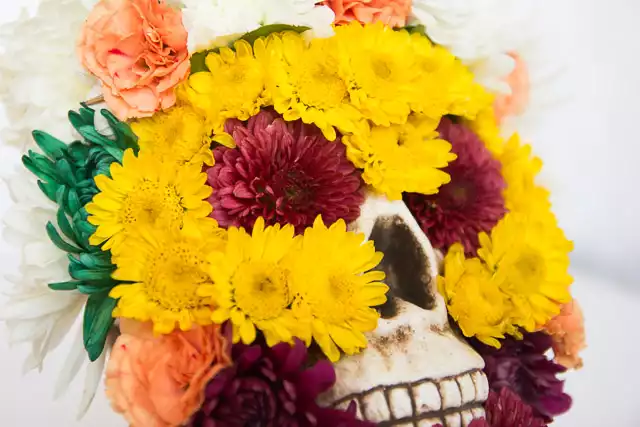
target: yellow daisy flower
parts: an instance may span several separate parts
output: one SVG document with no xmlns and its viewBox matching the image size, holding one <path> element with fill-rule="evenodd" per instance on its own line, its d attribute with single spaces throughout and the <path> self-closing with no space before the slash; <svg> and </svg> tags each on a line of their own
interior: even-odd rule
<svg viewBox="0 0 640 427">
<path fill-rule="evenodd" d="M 514 134 L 506 143 L 499 158 L 502 164 L 502 174 L 507 185 L 504 194 L 506 208 L 510 211 L 525 213 L 532 216 L 544 215 L 550 210 L 549 191 L 535 183 L 535 179 L 542 167 L 542 161 L 536 157 L 532 157 L 531 145 L 526 144 L 522 145 L 518 135 Z"/>
<path fill-rule="evenodd" d="M 540 214 L 534 217 L 521 213 L 509 212 L 492 230 L 490 236 L 485 233 L 478 234 L 481 247 L 478 251 L 478 256 L 484 261 L 505 294 L 508 295 L 514 307 L 514 323 L 532 332 L 559 313 L 561 304 L 571 301 L 569 289 L 572 279 L 568 272 L 569 264 L 569 254 L 574 246 L 565 236 L 562 230 L 558 227 L 554 215 L 550 211 L 545 214 Z"/>
<path fill-rule="evenodd" d="M 143 321 L 153 321 L 154 333 L 167 334 L 173 331 L 177 326 L 184 331 L 190 330 L 194 324 L 204 325 L 211 324 L 211 310 L 210 299 L 196 295 L 199 285 L 210 284 L 207 255 L 224 246 L 224 231 L 218 228 L 213 219 L 201 223 L 196 234 L 187 233 L 183 230 L 159 228 L 152 228 L 147 225 L 141 228 L 127 240 L 122 255 L 116 259 L 117 267 L 112 278 L 133 283 L 118 285 L 111 292 L 109 296 L 120 299 L 113 313 L 114 317 L 123 317 Z"/>
<path fill-rule="evenodd" d="M 269 70 L 269 77 L 267 83 L 268 90 L 273 99 L 274 107 L 288 121 L 300 119 L 305 123 L 313 123 L 320 129 L 328 140 L 336 140 L 336 127 L 342 132 L 353 132 L 363 125 L 362 115 L 350 102 L 347 84 L 340 73 L 341 63 L 340 53 L 336 38 L 322 39 L 314 39 L 309 47 L 302 35 L 292 32 L 287 32 L 279 36 L 272 36 L 264 42 L 259 39 L 255 47 L 257 53 L 264 50 L 265 68 Z"/>
<path fill-rule="evenodd" d="M 466 337 L 475 337 L 483 343 L 499 348 L 500 344 L 497 338 L 503 338 L 507 333 L 517 336 L 521 336 L 511 319 L 511 303 L 506 294 L 501 291 L 498 283 L 492 276 L 492 272 L 477 258 L 465 259 L 464 250 L 462 244 L 456 243 L 449 248 L 444 260 L 444 276 L 438 276 L 438 284 L 439 290 L 447 305 L 448 312 L 457 323 Z"/>
<path fill-rule="evenodd" d="M 199 165 L 179 165 L 173 162 L 166 163 L 141 149 L 137 158 L 129 148 L 124 154 L 122 165 L 115 163 L 110 166 L 111 178 L 103 175 L 96 176 L 95 181 L 100 191 L 85 208 L 89 214 L 88 222 L 98 227 L 90 239 L 90 244 L 98 246 L 104 243 L 103 250 L 111 250 L 115 257 L 121 253 L 121 246 L 128 236 L 139 227 L 148 226 L 170 230 L 184 228 L 188 230 L 193 228 L 200 219 L 205 218 L 211 213 L 211 205 L 205 200 L 211 193 L 211 187 L 206 185 L 206 174 L 202 173 Z"/>
<path fill-rule="evenodd" d="M 393 125 L 389 127 L 373 126 L 368 133 L 344 136 L 343 141 L 347 148 L 347 157 L 359 168 L 364 169 L 363 179 L 377 191 L 386 194 L 390 200 L 401 200 L 403 192 L 412 192 L 426 194 L 436 194 L 440 186 L 450 181 L 450 176 L 441 170 L 457 157 L 451 150 L 451 144 L 439 138 L 436 130 L 438 121 L 425 116 L 412 115 L 405 125 Z"/>
<path fill-rule="evenodd" d="M 198 113 L 194 108 L 187 104 L 180 104 L 166 111 L 156 113 L 152 117 L 140 119 L 131 123 L 132 130 L 139 137 L 138 142 L 141 149 L 166 162 L 175 162 L 180 165 L 189 164 L 201 165 L 205 164 L 211 166 L 214 162 L 211 146 L 213 133 L 213 127 L 207 123 L 205 116 Z"/>
<path fill-rule="evenodd" d="M 258 113 L 261 106 L 268 104 L 265 91 L 265 72 L 261 61 L 255 57 L 252 46 L 244 40 L 237 40 L 232 48 L 222 47 L 218 53 L 214 52 L 208 54 L 205 61 L 209 71 L 196 73 L 190 76 L 186 90 L 189 99 L 192 104 L 206 113 L 215 126 L 215 130 L 218 134 L 223 131 L 224 122 L 228 118 L 236 118 L 240 120 L 247 120 L 252 116 Z"/>
<path fill-rule="evenodd" d="M 471 120 L 466 120 L 465 123 L 484 143 L 487 148 L 495 157 L 499 157 L 503 153 L 505 141 L 500 134 L 500 130 L 496 119 L 493 107 L 489 105 L 478 113 L 476 117 Z"/>
<path fill-rule="evenodd" d="M 387 285 L 380 282 L 385 276 L 383 272 L 371 270 L 379 264 L 383 256 L 382 252 L 376 252 L 372 241 L 364 242 L 364 235 L 346 231 L 345 221 L 340 220 L 327 228 L 319 216 L 313 226 L 307 229 L 302 240 L 302 247 L 294 258 L 291 274 L 291 281 L 296 297 L 294 304 L 296 315 L 302 319 L 312 319 L 310 334 L 304 339 L 309 343 L 312 337 L 331 361 L 336 362 L 340 357 L 340 349 L 350 356 L 367 347 L 367 341 L 363 333 L 374 330 L 377 326 L 379 315 L 373 307 L 383 304 L 386 300 Z"/>
<path fill-rule="evenodd" d="M 294 228 L 289 225 L 282 228 L 278 225 L 265 228 L 264 219 L 260 218 L 256 221 L 251 236 L 245 230 L 233 227 L 229 228 L 227 245 L 224 249 L 210 256 L 210 274 L 214 284 L 202 285 L 197 293 L 204 297 L 210 297 L 216 307 L 211 318 L 218 325 L 230 320 L 233 327 L 233 340 L 249 344 L 255 340 L 257 334 L 256 329 L 263 332 L 269 346 L 282 342 L 290 342 L 294 336 L 303 335 L 290 307 L 293 297 L 290 286 L 289 270 L 286 258 L 292 253 L 300 239 L 294 237 Z"/>
<path fill-rule="evenodd" d="M 416 89 L 412 84 L 416 80 L 418 71 L 415 61 L 416 57 L 413 50 L 412 38 L 407 31 L 395 31 L 379 22 L 375 24 L 363 25 L 355 21 L 347 25 L 335 27 L 335 38 L 341 62 L 341 70 L 348 85 L 351 103 L 376 125 L 404 124 L 410 112 L 410 103 Z"/>
<path fill-rule="evenodd" d="M 475 83 L 473 73 L 445 48 L 434 44 L 427 38 L 415 32 L 411 37 L 411 44 L 413 49 L 411 53 L 414 58 L 414 76 L 410 83 L 411 91 L 410 106 L 413 111 L 437 119 L 445 115 L 454 115 L 471 119 L 484 109 L 491 106 L 493 98 L 481 85 Z"/>
</svg>

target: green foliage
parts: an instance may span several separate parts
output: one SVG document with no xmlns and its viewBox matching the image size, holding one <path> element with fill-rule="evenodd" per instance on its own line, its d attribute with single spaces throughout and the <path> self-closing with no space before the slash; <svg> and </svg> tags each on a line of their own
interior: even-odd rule
<svg viewBox="0 0 640 427">
<path fill-rule="evenodd" d="M 124 151 L 129 148 L 138 151 L 137 138 L 126 123 L 121 122 L 108 111 L 102 109 L 101 114 L 106 119 L 113 134 L 110 138 L 98 132 L 94 125 L 95 113 L 93 109 L 84 106 L 78 112 L 69 112 L 69 121 L 84 140 L 67 144 L 44 132 L 34 130 L 33 137 L 42 153 L 30 151 L 22 159 L 24 166 L 38 178 L 38 185 L 45 195 L 59 206 L 55 221 L 46 224 L 46 232 L 53 243 L 60 249 L 68 253 L 70 281 L 49 284 L 50 289 L 57 291 L 78 291 L 89 296 L 84 315 L 84 344 L 90 359 L 94 361 L 102 354 L 110 327 L 113 323 L 112 311 L 117 302 L 109 296 L 109 291 L 119 283 L 110 277 L 115 268 L 111 261 L 111 253 L 89 243 L 89 238 L 95 231 L 95 227 L 87 221 L 88 215 L 84 207 L 98 192 L 94 178 L 98 175 L 110 175 L 111 163 L 122 161 Z"/>
<path fill-rule="evenodd" d="M 283 24 L 272 24 L 263 26 L 253 31 L 244 34 L 239 40 L 245 40 L 253 46 L 256 40 L 261 37 L 265 37 L 273 33 L 277 33 L 281 32 L 290 31 L 301 33 L 310 29 L 310 27 L 302 26 L 295 26 Z M 205 61 L 209 53 L 215 53 L 219 52 L 219 48 L 215 48 L 197 52 L 192 55 L 191 60 L 191 74 L 209 71 Z M 233 48 L 234 41 L 229 44 L 228 47 Z"/>
</svg>

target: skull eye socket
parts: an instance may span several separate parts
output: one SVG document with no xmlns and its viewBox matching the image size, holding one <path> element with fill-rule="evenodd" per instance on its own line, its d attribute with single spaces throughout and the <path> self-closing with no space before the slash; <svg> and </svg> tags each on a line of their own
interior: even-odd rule
<svg viewBox="0 0 640 427">
<path fill-rule="evenodd" d="M 430 286 L 432 278 L 429 273 L 429 260 L 420 243 L 416 237 L 400 216 L 389 216 L 387 217 L 380 217 L 376 220 L 369 239 L 374 241 L 376 249 L 384 253 L 384 258 L 376 269 L 386 274 L 385 283 L 390 287 L 387 297 L 387 302 L 377 308 L 383 318 L 391 318 L 398 314 L 395 297 L 427 310 L 433 309 L 435 305 L 435 299 Z"/>
</svg>

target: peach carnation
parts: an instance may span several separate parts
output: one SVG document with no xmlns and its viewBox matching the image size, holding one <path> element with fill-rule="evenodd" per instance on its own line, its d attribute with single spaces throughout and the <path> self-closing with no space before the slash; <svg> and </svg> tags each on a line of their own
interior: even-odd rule
<svg viewBox="0 0 640 427">
<path fill-rule="evenodd" d="M 190 63 L 187 48 L 187 33 L 182 23 L 182 12 L 168 6 L 164 0 L 102 0 L 93 8 L 82 29 L 77 50 L 81 61 L 85 68 L 101 80 L 105 101 L 119 119 L 123 120 L 136 117 L 148 117 L 158 110 L 170 108 L 176 102 L 175 87 L 187 77 L 190 71 Z"/>
<path fill-rule="evenodd" d="M 207 383 L 221 370 L 230 365 L 230 348 L 217 325 L 196 328 L 189 331 L 175 331 L 171 334 L 154 337 L 151 331 L 151 325 L 132 321 L 124 321 L 121 329 L 123 333 L 118 338 L 113 348 L 106 372 L 106 392 L 114 411 L 123 414 L 132 427 L 165 427 L 182 425 L 199 409 L 204 400 L 204 393 Z"/>
<path fill-rule="evenodd" d="M 379 21 L 386 25 L 393 27 L 401 27 L 406 25 L 407 18 L 411 10 L 411 0 L 325 0 L 321 4 L 329 6 L 335 12 L 335 24 L 345 24 L 351 21 L 356 20 L 364 24 L 371 23 Z"/>
<path fill-rule="evenodd" d="M 553 342 L 552 346 L 555 356 L 555 361 L 559 364 L 569 369 L 577 369 L 582 367 L 582 360 L 579 356 L 580 351 L 586 347 L 585 340 L 584 317 L 581 309 L 577 301 L 574 300 L 562 306 L 560 314 L 547 323 L 544 328 L 547 334 L 551 335 Z"/>
<path fill-rule="evenodd" d="M 496 97 L 494 104 L 494 110 L 498 123 L 502 122 L 507 117 L 522 114 L 526 108 L 529 102 L 530 86 L 529 75 L 527 65 L 520 55 L 514 52 L 507 54 L 515 60 L 515 66 L 511 73 L 507 76 L 506 81 L 511 90 L 511 94 L 501 94 Z"/>
</svg>

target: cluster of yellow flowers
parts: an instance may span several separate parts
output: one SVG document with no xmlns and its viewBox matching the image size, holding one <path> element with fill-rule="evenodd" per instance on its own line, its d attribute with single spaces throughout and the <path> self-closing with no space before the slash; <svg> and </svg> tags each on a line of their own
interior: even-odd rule
<svg viewBox="0 0 640 427">
<path fill-rule="evenodd" d="M 339 130 L 348 149 L 350 160 L 364 170 L 363 178 L 371 187 L 393 199 L 399 199 L 405 191 L 432 194 L 450 178 L 439 170 L 455 159 L 449 143 L 438 139 L 435 129 L 443 116 L 450 114 L 472 119 L 491 102 L 491 98 L 474 80 L 473 74 L 445 49 L 432 43 L 420 34 L 394 30 L 379 23 L 365 26 L 355 22 L 336 28 L 334 37 L 312 40 L 309 44 L 301 34 L 293 32 L 278 33 L 256 40 L 253 46 L 243 40 L 236 41 L 233 48 L 221 48 L 219 52 L 209 53 L 205 61 L 209 71 L 196 73 L 191 76 L 186 88 L 188 98 L 193 106 L 205 112 L 212 122 L 215 133 L 222 133 L 224 121 L 229 118 L 245 120 L 257 113 L 261 107 L 271 106 L 287 120 L 299 120 L 316 125 L 329 140 L 335 140 Z"/>
<path fill-rule="evenodd" d="M 295 236 L 292 225 L 266 227 L 261 217 L 249 235 L 244 229 L 222 229 L 209 217 L 211 206 L 205 200 L 211 191 L 201 170 L 205 155 L 192 159 L 172 157 L 161 144 L 153 149 L 142 148 L 137 156 L 130 150 L 125 152 L 122 165 L 115 163 L 111 166 L 111 177 L 99 176 L 95 178 L 100 192 L 87 207 L 90 222 L 98 227 L 90 242 L 110 251 L 117 268 L 112 277 L 125 283 L 115 287 L 110 295 L 119 300 L 113 316 L 153 322 L 155 333 L 168 334 L 177 327 L 186 331 L 197 325 L 232 322 L 234 341 L 253 342 L 259 329 L 271 346 L 298 337 L 310 345 L 313 339 L 333 362 L 339 359 L 341 350 L 347 354 L 354 354 L 367 346 L 364 332 L 375 330 L 379 316 L 373 307 L 386 302 L 387 286 L 381 282 L 385 273 L 371 271 L 382 259 L 382 253 L 376 252 L 372 242 L 363 243 L 366 236 L 347 231 L 342 219 L 327 228 L 319 216 L 303 236 Z M 180 123 L 175 125 L 176 132 L 187 132 Z M 192 152 L 201 153 L 196 145 Z"/>
<path fill-rule="evenodd" d="M 468 124 L 483 140 L 490 151 L 502 163 L 502 174 L 507 185 L 504 191 L 505 204 L 508 212 L 500 222 L 492 229 L 490 235 L 483 233 L 479 234 L 480 247 L 478 257 L 466 258 L 462 246 L 458 244 L 453 245 L 445 256 L 443 276 L 439 277 L 439 288 L 447 303 L 450 315 L 456 320 L 465 336 L 474 337 L 489 345 L 500 347 L 499 339 L 509 334 L 520 338 L 521 328 L 529 332 L 537 331 L 560 312 L 561 304 L 571 301 L 569 289 L 572 279 L 568 273 L 569 254 L 574 247 L 560 228 L 551 210 L 548 191 L 535 183 L 535 179 L 542 166 L 541 159 L 531 156 L 531 146 L 521 144 L 519 136 L 515 134 L 506 141 L 501 138 L 491 109 L 486 109 Z"/>
</svg>

